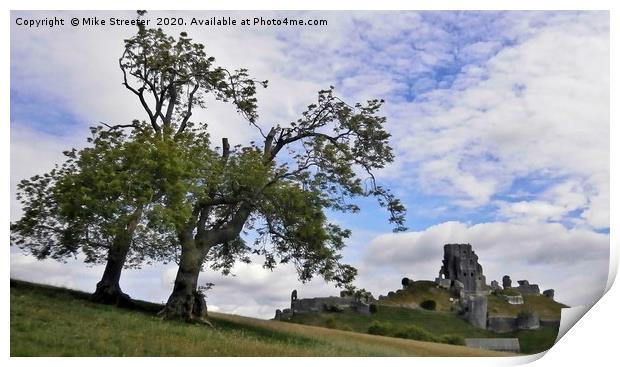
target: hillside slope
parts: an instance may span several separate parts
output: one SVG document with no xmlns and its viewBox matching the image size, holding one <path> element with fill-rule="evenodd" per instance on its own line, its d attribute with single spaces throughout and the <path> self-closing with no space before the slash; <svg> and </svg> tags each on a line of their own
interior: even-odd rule
<svg viewBox="0 0 620 367">
<path fill-rule="evenodd" d="M 544 351 L 552 347 L 557 337 L 559 324 L 555 326 L 543 326 L 534 330 L 522 330 L 505 333 L 496 333 L 478 328 L 458 317 L 450 300 L 451 296 L 447 290 L 438 288 L 432 281 L 415 281 L 406 288 L 390 293 L 387 297 L 383 297 L 377 302 L 376 313 L 367 316 L 348 310 L 341 312 L 316 312 L 296 313 L 289 322 L 364 333 L 378 333 L 382 335 L 399 336 L 403 338 L 430 341 L 441 341 L 452 344 L 464 344 L 464 338 L 519 338 L 522 353 L 531 354 Z M 489 294 L 489 314 L 493 316 L 516 316 L 521 310 L 530 310 L 536 312 L 545 320 L 560 320 L 561 308 L 566 306 L 543 296 L 524 296 L 526 305 L 511 305 L 499 296 Z M 420 303 L 432 299 L 436 304 L 436 311 L 431 311 L 420 308 Z"/>
<path fill-rule="evenodd" d="M 162 305 L 140 302 L 140 310 L 127 310 L 91 303 L 85 293 L 58 288 L 11 280 L 10 299 L 11 304 L 10 321 L 11 356 L 500 356 L 506 354 L 449 345 L 369 335 L 345 331 L 216 313 L 209 313 L 215 328 L 160 320 L 155 313 Z"/>
<path fill-rule="evenodd" d="M 453 305 L 450 299 L 452 296 L 448 290 L 438 288 L 434 282 L 421 280 L 410 283 L 408 287 L 392 292 L 386 297 L 378 302 L 379 304 L 414 308 L 419 308 L 419 304 L 426 300 L 432 300 L 436 302 L 436 307 L 437 311 L 452 311 Z M 540 315 L 541 319 L 550 320 L 560 320 L 561 308 L 567 308 L 568 306 L 541 295 L 527 295 L 523 296 L 525 304 L 519 305 L 514 305 L 507 303 L 502 297 L 492 294 L 488 298 L 488 311 L 490 316 L 516 316 L 520 311 L 529 310 L 536 312 Z"/>
</svg>

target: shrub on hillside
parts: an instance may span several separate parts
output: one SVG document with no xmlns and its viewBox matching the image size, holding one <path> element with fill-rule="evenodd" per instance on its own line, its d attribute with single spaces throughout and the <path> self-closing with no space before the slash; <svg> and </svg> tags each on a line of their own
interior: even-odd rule
<svg viewBox="0 0 620 367">
<path fill-rule="evenodd" d="M 377 313 L 378 309 L 376 303 L 375 305 L 374 303 L 369 305 L 369 311 L 372 315 L 373 314 Z"/>
<path fill-rule="evenodd" d="M 433 300 L 426 300 L 422 302 L 421 301 L 420 307 L 422 307 L 424 309 L 434 311 L 436 308 L 436 302 Z"/>
<path fill-rule="evenodd" d="M 422 328 L 417 326 L 410 326 L 406 328 L 395 333 L 394 336 L 396 337 L 409 339 L 423 341 L 429 341 L 434 342 L 438 340 L 434 335 Z"/>
<path fill-rule="evenodd" d="M 403 287 L 403 288 L 407 288 L 412 282 L 409 278 L 405 277 L 403 279 L 402 277 L 401 283 Z"/>
<path fill-rule="evenodd" d="M 368 329 L 368 333 L 374 335 L 382 335 L 384 336 L 391 335 L 393 331 L 393 326 L 388 322 L 383 322 L 375 320 L 370 325 Z"/>
<path fill-rule="evenodd" d="M 333 329 L 337 328 L 337 321 L 334 317 L 330 317 L 325 320 L 325 327 Z"/>
<path fill-rule="evenodd" d="M 333 312 L 340 313 L 344 312 L 344 308 L 342 306 L 335 304 L 328 304 L 324 305 L 324 310 L 327 312 Z"/>
</svg>

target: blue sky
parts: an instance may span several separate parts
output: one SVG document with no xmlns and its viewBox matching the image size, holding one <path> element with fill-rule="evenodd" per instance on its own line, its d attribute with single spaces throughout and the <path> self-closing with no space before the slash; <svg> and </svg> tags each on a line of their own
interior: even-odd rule
<svg viewBox="0 0 620 367">
<path fill-rule="evenodd" d="M 183 30 L 204 43 L 222 66 L 246 67 L 259 79 L 270 79 L 270 87 L 259 93 L 260 125 L 292 122 L 314 99 L 318 90 L 333 84 L 338 95 L 353 103 L 371 98 L 382 98 L 396 156 L 395 163 L 378 174 L 379 181 L 392 188 L 408 207 L 407 233 L 393 235 L 385 212 L 371 200 L 361 200 L 362 213 L 350 216 L 335 214 L 330 218 L 355 231 L 344 255 L 360 269 L 359 285 L 380 294 L 398 287 L 402 275 L 433 280 L 440 266 L 441 248 L 446 241 L 473 243 L 489 281 L 508 273 L 540 283 L 542 289 L 555 288 L 559 299 L 571 304 L 585 303 L 599 296 L 607 276 L 609 233 L 609 15 L 605 12 L 278 12 L 265 15 L 328 19 L 328 26 L 308 28 L 264 27 L 238 28 L 166 28 L 172 35 Z M 13 26 L 11 32 L 11 182 L 49 168 L 67 146 L 83 146 L 88 126 L 99 121 L 119 123 L 144 116 L 136 102 L 122 87 L 116 64 L 123 39 L 132 34 L 132 28 L 87 30 L 68 28 L 40 30 Z M 287 267 L 267 275 L 258 267 L 238 267 L 237 272 L 258 280 L 256 284 L 205 272 L 204 279 L 217 279 L 211 302 L 222 310 L 266 317 L 276 305 L 274 299 L 285 301 L 291 288 L 298 287 L 302 296 L 323 294 L 331 289 L 319 281 L 301 286 Z M 12 275 L 53 279 L 57 283 L 92 289 L 100 268 L 85 270 L 78 260 L 70 265 L 83 280 L 85 271 L 91 284 L 59 272 L 57 265 L 33 262 L 12 250 Z M 215 142 L 225 135 L 236 144 L 256 139 L 256 133 L 228 106 L 213 104 L 195 117 L 208 122 Z M 167 294 L 174 268 L 161 266 L 125 274 L 134 294 L 158 301 Z M 258 287 L 263 294 L 251 294 L 255 302 L 245 306 L 240 292 Z M 247 14 L 231 12 L 208 12 L 204 16 L 232 15 L 241 18 Z M 594 268 L 599 269 L 580 279 L 573 272 Z M 267 290 L 261 281 L 272 281 L 274 277 L 282 278 Z M 217 298 L 219 281 L 221 292 L 239 296 Z M 12 220 L 20 215 L 13 199 Z M 151 283 L 145 274 L 156 274 L 157 284 Z M 189 13 L 177 12 L 177 16 L 192 17 Z M 69 19 L 73 13 L 56 13 Z M 568 263 L 565 256 L 579 259 Z"/>
</svg>

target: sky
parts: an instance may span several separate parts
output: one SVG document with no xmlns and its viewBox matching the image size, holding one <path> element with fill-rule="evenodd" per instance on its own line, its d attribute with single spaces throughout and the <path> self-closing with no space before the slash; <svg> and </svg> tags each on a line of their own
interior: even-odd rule
<svg viewBox="0 0 620 367">
<path fill-rule="evenodd" d="M 163 16 L 207 19 L 213 17 L 326 19 L 328 25 L 307 27 L 275 26 L 191 26 L 162 28 L 172 36 L 185 31 L 215 57 L 218 64 L 233 69 L 245 66 L 258 80 L 269 79 L 269 88 L 258 92 L 260 124 L 266 131 L 270 126 L 295 121 L 320 90 L 334 85 L 336 94 L 351 103 L 377 98 L 386 100 L 383 110 L 396 160 L 376 177 L 398 195 L 407 207 L 407 233 L 392 233 L 387 214 L 373 200 L 361 200 L 359 215 L 330 214 L 330 219 L 354 231 L 344 251 L 344 260 L 358 268 L 357 286 L 371 290 L 375 296 L 400 288 L 400 278 L 435 279 L 440 268 L 444 243 L 472 243 L 489 282 L 510 274 L 513 280 L 526 279 L 544 289 L 555 289 L 556 299 L 571 306 L 593 303 L 601 296 L 607 280 L 609 260 L 610 148 L 609 51 L 609 12 L 464 12 L 452 11 L 430 12 L 204 12 L 148 12 L 151 20 Z M 120 123 L 147 118 L 133 95 L 122 86 L 118 63 L 124 40 L 135 32 L 135 27 L 29 27 L 16 25 L 16 18 L 77 17 L 134 17 L 133 12 L 11 12 L 11 221 L 19 219 L 21 211 L 15 197 L 15 185 L 22 179 L 48 170 L 62 160 L 62 150 L 85 146 L 89 127 L 99 122 Z M 252 264 L 236 264 L 231 277 L 205 270 L 199 280 L 216 284 L 207 294 L 209 309 L 269 319 L 276 310 L 288 307 L 291 290 L 297 289 L 300 298 L 339 294 L 337 289 L 318 278 L 304 285 L 298 281 L 294 269 L 287 265 L 268 272 L 258 257 Z M 104 267 L 84 265 L 79 257 L 62 263 L 49 260 L 39 261 L 11 246 L 11 277 L 93 292 Z M 121 286 L 131 297 L 164 303 L 171 290 L 177 266 L 156 264 L 122 273 Z M 256 133 L 231 106 L 211 101 L 205 110 L 195 111 L 194 120 L 207 122 L 214 142 L 225 136 L 234 144 L 243 144 L 257 138 Z"/>
</svg>

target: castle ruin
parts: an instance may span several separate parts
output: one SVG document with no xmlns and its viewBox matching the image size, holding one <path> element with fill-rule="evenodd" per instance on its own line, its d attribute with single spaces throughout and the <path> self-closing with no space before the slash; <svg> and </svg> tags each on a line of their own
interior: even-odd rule
<svg viewBox="0 0 620 367">
<path fill-rule="evenodd" d="M 459 315 L 471 324 L 480 328 L 500 332 L 506 332 L 524 329 L 538 329 L 540 322 L 539 317 L 536 313 L 514 317 L 488 316 L 488 303 L 487 296 L 492 292 L 499 294 L 505 290 L 512 290 L 512 294 L 503 294 L 502 296 L 509 304 L 524 304 L 523 296 L 540 295 L 540 290 L 538 284 L 530 284 L 528 280 L 518 280 L 518 287 L 512 287 L 512 281 L 508 275 L 503 276 L 501 288 L 496 280 L 492 280 L 491 286 L 487 285 L 482 266 L 478 263 L 478 257 L 470 244 L 445 244 L 444 249 L 444 254 L 438 278 L 434 281 L 438 287 L 449 290 L 457 297 L 456 301 L 459 307 Z M 543 295 L 550 298 L 554 298 L 554 291 L 550 289 L 545 291 Z"/>
<path fill-rule="evenodd" d="M 472 249 L 471 244 L 446 244 L 444 247 L 444 256 L 438 279 L 449 279 L 451 288 L 455 281 L 461 283 L 465 294 L 473 294 L 487 289 L 486 279 L 483 273 L 483 268 L 478 262 L 478 257 Z M 457 283 L 457 287 L 461 285 Z"/>
<path fill-rule="evenodd" d="M 490 285 L 486 285 L 486 278 L 477 255 L 470 244 L 445 244 L 443 257 L 439 275 L 435 280 L 436 287 L 448 290 L 451 294 L 450 299 L 458 316 L 476 327 L 498 333 L 512 332 L 519 330 L 536 329 L 543 325 L 555 325 L 560 322 L 556 320 L 541 320 L 538 313 L 524 309 L 516 316 L 507 316 L 499 314 L 489 314 L 488 309 L 490 295 L 501 298 L 509 304 L 518 305 L 525 304 L 529 297 L 539 296 L 553 299 L 555 295 L 554 289 L 547 289 L 541 294 L 539 286 L 535 284 L 530 284 L 528 280 L 517 280 L 518 286 L 512 287 L 513 283 L 509 275 L 504 275 L 500 284 L 497 280 L 493 280 Z M 339 297 L 298 298 L 297 290 L 291 292 L 290 307 L 282 310 L 277 309 L 274 320 L 289 320 L 296 314 L 315 312 L 343 312 L 347 310 L 370 316 L 371 304 L 374 300 L 370 294 L 356 296 L 348 291 L 342 291 Z M 379 300 L 391 298 L 404 290 L 399 290 L 395 292 L 389 292 L 387 297 L 379 296 Z M 409 279 L 405 277 L 402 282 L 404 288 L 408 287 Z"/>
</svg>

